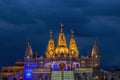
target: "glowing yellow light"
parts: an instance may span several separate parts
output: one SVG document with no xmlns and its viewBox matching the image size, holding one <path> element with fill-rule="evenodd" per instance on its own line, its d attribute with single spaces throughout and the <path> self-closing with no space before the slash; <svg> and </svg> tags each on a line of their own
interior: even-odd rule
<svg viewBox="0 0 120 80">
<path fill-rule="evenodd" d="M 31 57 L 27 56 L 27 60 L 28 59 Z"/>
<path fill-rule="evenodd" d="M 95 57 L 98 58 L 97 54 Z"/>
<path fill-rule="evenodd" d="M 85 61 L 81 61 L 82 64 L 85 64 Z"/>
</svg>

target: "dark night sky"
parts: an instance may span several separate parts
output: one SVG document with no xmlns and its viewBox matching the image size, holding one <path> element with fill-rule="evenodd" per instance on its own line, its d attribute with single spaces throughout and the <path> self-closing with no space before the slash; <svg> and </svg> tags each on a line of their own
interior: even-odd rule
<svg viewBox="0 0 120 80">
<path fill-rule="evenodd" d="M 67 40 L 69 43 L 70 34 L 70 30 L 73 29 L 75 33 L 75 36 L 78 47 L 80 51 L 80 55 L 84 54 L 85 56 L 89 50 L 90 52 L 96 37 L 96 36 L 99 37 L 98 42 L 101 52 L 102 64 L 103 66 L 108 65 L 120 64 L 120 60 L 119 55 L 120 57 L 120 0 L 0 0 L 0 67 L 2 66 L 13 65 L 17 59 L 23 59 L 26 43 L 26 39 L 29 38 L 34 52 L 38 51 L 39 55 L 44 55 L 44 54 L 47 44 L 49 37 L 49 29 L 52 29 L 55 40 L 57 40 L 57 38 L 59 31 L 59 23 L 63 21 L 64 27 L 64 31 L 66 35 Z"/>
</svg>

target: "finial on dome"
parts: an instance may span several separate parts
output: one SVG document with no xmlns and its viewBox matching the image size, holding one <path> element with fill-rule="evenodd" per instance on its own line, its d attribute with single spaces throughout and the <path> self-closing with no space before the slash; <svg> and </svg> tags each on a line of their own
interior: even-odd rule
<svg viewBox="0 0 120 80">
<path fill-rule="evenodd" d="M 96 36 L 94 43 L 94 45 L 96 45 L 98 41 L 98 36 Z"/>
<path fill-rule="evenodd" d="M 30 45 L 30 41 L 28 37 L 26 40 L 27 41 L 27 45 Z"/>
<path fill-rule="evenodd" d="M 74 32 L 71 28 L 72 37 L 74 37 Z"/>
<path fill-rule="evenodd" d="M 64 27 L 63 23 L 60 23 L 61 31 L 62 33 L 63 31 L 63 25 Z"/>
<path fill-rule="evenodd" d="M 32 48 L 28 39 L 27 38 L 27 43 L 25 53 L 25 58 L 26 58 L 29 57 L 27 58 L 31 57 L 32 59 L 33 53 Z"/>
<path fill-rule="evenodd" d="M 50 30 L 50 37 L 52 37 L 52 30 Z"/>
<path fill-rule="evenodd" d="M 98 39 L 97 37 L 96 40 L 95 39 L 94 44 L 92 50 L 92 55 L 90 56 L 95 57 L 96 55 L 100 55 L 99 47 L 97 43 L 97 39 Z"/>
</svg>

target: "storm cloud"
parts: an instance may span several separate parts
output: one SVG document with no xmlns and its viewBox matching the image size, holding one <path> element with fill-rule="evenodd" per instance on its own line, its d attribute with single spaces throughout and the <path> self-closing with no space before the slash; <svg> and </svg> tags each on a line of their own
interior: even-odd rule
<svg viewBox="0 0 120 80">
<path fill-rule="evenodd" d="M 33 48 L 33 52 L 38 51 L 39 55 L 45 55 L 45 51 L 49 37 L 49 30 L 52 29 L 55 40 L 56 42 L 59 31 L 59 24 L 61 21 L 64 25 L 64 31 L 66 35 L 68 43 L 69 43 L 70 31 L 72 29 L 74 30 L 75 34 L 76 41 L 78 45 L 78 47 L 80 51 L 80 55 L 84 54 L 85 56 L 89 50 L 90 52 L 96 37 L 98 37 L 98 43 L 100 47 L 101 51 L 102 59 L 102 63 L 103 65 L 107 65 L 120 64 L 119 59 L 120 53 L 119 49 L 120 39 L 120 0 L 69 0 L 0 0 L 0 50 L 0 54 L 1 58 L 0 62 L 0 66 L 11 65 L 18 59 L 23 59 L 25 48 L 26 43 L 26 39 L 29 38 Z M 113 56 L 114 54 L 113 60 L 111 61 L 111 57 Z M 109 60 L 112 63 L 108 63 Z"/>
</svg>

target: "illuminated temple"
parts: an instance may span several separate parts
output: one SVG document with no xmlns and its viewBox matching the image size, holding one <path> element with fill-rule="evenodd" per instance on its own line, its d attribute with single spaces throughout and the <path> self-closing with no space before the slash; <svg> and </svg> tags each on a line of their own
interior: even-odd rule
<svg viewBox="0 0 120 80">
<path fill-rule="evenodd" d="M 14 80 L 12 79 L 16 78 L 16 80 L 107 80 L 105 79 L 107 75 L 106 76 L 104 72 L 100 67 L 100 53 L 99 48 L 96 41 L 94 42 L 92 50 L 90 55 L 84 56 L 80 56 L 79 58 L 80 51 L 79 51 L 75 40 L 74 33 L 75 32 L 71 31 L 71 35 L 70 39 L 69 44 L 67 44 L 66 39 L 62 25 L 61 24 L 60 32 L 59 32 L 57 44 L 54 43 L 54 39 L 52 35 L 52 31 L 50 31 L 50 37 L 48 43 L 47 48 L 45 52 L 46 57 L 38 57 L 38 55 L 32 56 L 34 55 L 32 49 L 32 48 L 29 42 L 27 43 L 26 48 L 24 59 L 24 61 L 17 61 L 15 66 L 2 67 L 1 72 L 1 77 L 5 77 L 5 75 L 8 79 L 9 80 Z"/>
</svg>

